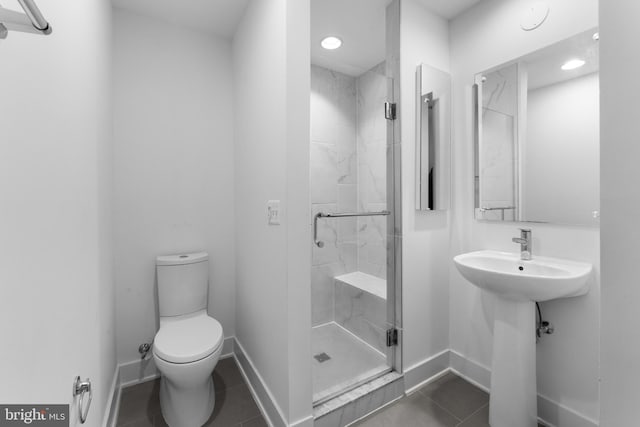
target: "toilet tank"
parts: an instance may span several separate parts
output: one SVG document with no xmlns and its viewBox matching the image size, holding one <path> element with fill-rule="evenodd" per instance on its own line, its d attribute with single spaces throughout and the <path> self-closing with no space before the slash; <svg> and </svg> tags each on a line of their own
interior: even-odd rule
<svg viewBox="0 0 640 427">
<path fill-rule="evenodd" d="M 159 317 L 176 316 L 192 313 L 206 308 L 208 299 L 208 253 L 200 252 L 201 253 L 182 254 L 157 257 L 156 262 L 158 290 L 159 312 Z"/>
</svg>

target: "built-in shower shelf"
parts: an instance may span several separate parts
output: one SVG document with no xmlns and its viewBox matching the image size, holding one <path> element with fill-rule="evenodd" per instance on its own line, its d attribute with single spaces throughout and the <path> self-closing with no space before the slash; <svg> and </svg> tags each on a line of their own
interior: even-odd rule
<svg viewBox="0 0 640 427">
<path fill-rule="evenodd" d="M 341 275 L 335 277 L 335 280 L 346 284 L 378 297 L 386 301 L 387 293 L 387 284 L 386 280 L 360 271 L 350 273 Z"/>
<path fill-rule="evenodd" d="M 335 277 L 334 300 L 334 321 L 382 354 L 386 352 L 387 309 L 386 290 L 386 280 L 358 271 Z"/>
</svg>

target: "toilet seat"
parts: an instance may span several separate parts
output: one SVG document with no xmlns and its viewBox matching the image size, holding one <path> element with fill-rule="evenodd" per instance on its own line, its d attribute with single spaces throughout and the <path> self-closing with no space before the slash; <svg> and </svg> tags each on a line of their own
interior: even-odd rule
<svg viewBox="0 0 640 427">
<path fill-rule="evenodd" d="M 218 321 L 212 318 L 203 311 L 182 316 L 161 318 L 161 327 L 154 340 L 153 351 L 158 357 L 168 362 L 177 364 L 194 362 L 203 359 L 212 354 L 223 344 L 223 332 L 222 327 Z"/>
</svg>

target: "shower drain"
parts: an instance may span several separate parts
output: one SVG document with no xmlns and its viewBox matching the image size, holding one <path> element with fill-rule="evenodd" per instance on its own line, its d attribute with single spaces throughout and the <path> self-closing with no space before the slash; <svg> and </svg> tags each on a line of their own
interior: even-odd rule
<svg viewBox="0 0 640 427">
<path fill-rule="evenodd" d="M 331 357 L 327 354 L 323 352 L 313 356 L 319 363 L 322 363 L 331 359 Z"/>
</svg>

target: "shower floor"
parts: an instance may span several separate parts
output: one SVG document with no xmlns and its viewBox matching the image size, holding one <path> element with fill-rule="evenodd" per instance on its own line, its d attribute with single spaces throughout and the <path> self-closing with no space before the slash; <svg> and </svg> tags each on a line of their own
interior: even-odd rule
<svg viewBox="0 0 640 427">
<path fill-rule="evenodd" d="M 358 386 L 390 370 L 386 360 L 386 356 L 361 340 L 335 322 L 312 327 L 312 349 L 314 358 L 312 362 L 313 382 L 313 400 L 316 405 Z"/>
</svg>

